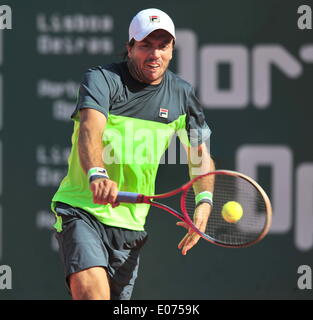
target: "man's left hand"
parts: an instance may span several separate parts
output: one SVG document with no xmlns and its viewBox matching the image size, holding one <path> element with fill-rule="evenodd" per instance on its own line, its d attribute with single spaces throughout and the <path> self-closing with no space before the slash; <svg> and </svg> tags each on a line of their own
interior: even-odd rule
<svg viewBox="0 0 313 320">
<path fill-rule="evenodd" d="M 176 223 L 176 225 L 181 226 L 187 229 L 189 231 L 188 232 L 178 245 L 178 249 L 181 249 L 183 255 L 186 255 L 188 251 L 189 250 L 195 245 L 196 245 L 200 238 L 200 235 L 195 232 L 188 224 L 182 221 Z M 209 216 L 212 208 L 210 204 L 206 203 L 201 203 L 196 209 L 194 215 L 194 223 L 197 228 L 202 232 L 205 232 Z"/>
</svg>

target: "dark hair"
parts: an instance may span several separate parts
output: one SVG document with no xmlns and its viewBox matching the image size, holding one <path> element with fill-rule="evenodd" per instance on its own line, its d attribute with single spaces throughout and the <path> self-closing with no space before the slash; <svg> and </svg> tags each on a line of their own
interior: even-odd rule
<svg viewBox="0 0 313 320">
<path fill-rule="evenodd" d="M 125 50 L 121 53 L 121 55 L 124 61 L 127 61 L 128 57 L 128 50 L 127 49 Z M 129 47 L 133 47 L 135 43 L 135 39 L 133 38 L 128 42 L 126 43 L 126 47 L 129 46 Z"/>
</svg>

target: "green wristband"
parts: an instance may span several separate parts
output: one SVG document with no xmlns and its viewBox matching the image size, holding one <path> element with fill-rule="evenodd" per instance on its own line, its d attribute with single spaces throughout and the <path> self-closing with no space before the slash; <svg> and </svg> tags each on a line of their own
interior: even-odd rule
<svg viewBox="0 0 313 320">
<path fill-rule="evenodd" d="M 201 203 L 206 202 L 212 205 L 213 205 L 213 196 L 212 192 L 206 191 L 204 191 L 196 195 L 195 200 L 196 206 Z"/>
</svg>

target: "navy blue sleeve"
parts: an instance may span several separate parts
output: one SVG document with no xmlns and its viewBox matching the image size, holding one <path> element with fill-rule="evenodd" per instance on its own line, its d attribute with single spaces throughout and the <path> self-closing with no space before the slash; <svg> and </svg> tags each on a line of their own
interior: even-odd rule
<svg viewBox="0 0 313 320">
<path fill-rule="evenodd" d="M 195 94 L 194 88 L 191 88 L 188 98 L 187 106 L 186 127 L 189 139 L 192 146 L 196 146 L 201 144 L 210 138 L 211 132 L 209 127 L 206 122 L 204 113 L 203 108 Z"/>
<path fill-rule="evenodd" d="M 78 98 L 76 109 L 73 114 L 71 118 L 75 118 L 79 110 L 86 108 L 91 108 L 97 110 L 105 115 L 106 119 L 108 117 L 109 109 L 111 104 L 110 99 L 112 95 L 112 90 L 114 90 L 114 84 L 110 78 L 109 73 L 104 69 L 98 68 L 94 68 L 88 70 L 85 74 L 82 82 L 79 89 Z"/>
</svg>

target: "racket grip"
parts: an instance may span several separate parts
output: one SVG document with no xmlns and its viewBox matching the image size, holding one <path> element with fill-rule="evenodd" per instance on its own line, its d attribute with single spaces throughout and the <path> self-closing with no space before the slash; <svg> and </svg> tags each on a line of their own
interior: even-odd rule
<svg viewBox="0 0 313 320">
<path fill-rule="evenodd" d="M 136 203 L 140 202 L 139 199 L 140 194 L 131 192 L 126 192 L 120 191 L 118 193 L 116 201 L 118 202 L 131 203 Z"/>
</svg>

